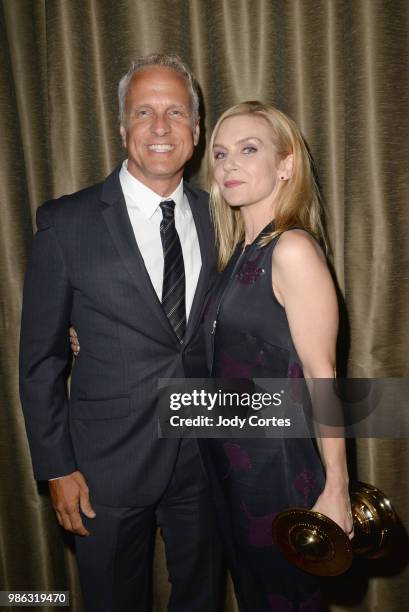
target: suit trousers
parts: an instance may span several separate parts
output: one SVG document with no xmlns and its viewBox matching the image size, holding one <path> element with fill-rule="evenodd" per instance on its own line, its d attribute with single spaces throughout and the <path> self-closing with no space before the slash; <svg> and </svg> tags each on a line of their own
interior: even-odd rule
<svg viewBox="0 0 409 612">
<path fill-rule="evenodd" d="M 168 608 L 169 612 L 219 612 L 222 608 L 224 576 L 221 567 L 221 548 L 209 495 L 208 486 L 199 455 L 196 440 L 182 440 L 172 477 L 163 495 L 154 505 L 142 507 L 113 507 L 94 505 L 96 516 L 93 520 L 83 516 L 84 523 L 91 535 L 87 537 L 75 536 L 76 553 L 86 612 L 150 612 L 152 608 L 151 587 L 152 561 L 155 528 L 159 525 L 164 540 L 169 578 L 172 587 Z"/>
</svg>

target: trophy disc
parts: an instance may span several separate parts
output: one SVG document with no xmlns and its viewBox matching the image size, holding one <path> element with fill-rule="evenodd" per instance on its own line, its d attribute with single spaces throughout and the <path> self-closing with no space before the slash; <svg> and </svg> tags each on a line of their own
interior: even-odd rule
<svg viewBox="0 0 409 612">
<path fill-rule="evenodd" d="M 320 513 L 300 508 L 293 508 L 280 513 L 273 522 L 273 541 L 288 561 L 303 570 L 312 574 L 322 576 L 335 576 L 343 573 L 351 566 L 353 555 L 352 547 L 349 540 L 341 528 L 332 520 Z"/>
<path fill-rule="evenodd" d="M 362 555 L 369 559 L 375 559 L 388 555 L 392 549 L 397 532 L 397 516 L 390 501 L 380 489 L 365 483 L 359 482 L 351 487 L 351 502 L 355 534 L 352 544 L 354 553 Z"/>
</svg>

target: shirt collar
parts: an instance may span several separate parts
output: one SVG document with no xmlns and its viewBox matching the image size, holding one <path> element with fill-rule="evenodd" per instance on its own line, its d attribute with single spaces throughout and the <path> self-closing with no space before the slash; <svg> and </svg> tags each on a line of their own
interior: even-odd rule
<svg viewBox="0 0 409 612">
<path fill-rule="evenodd" d="M 175 203 L 175 208 L 179 209 L 184 216 L 187 206 L 184 196 L 183 185 L 183 177 L 172 194 L 166 197 L 163 197 L 153 191 L 132 175 L 128 170 L 128 160 L 125 160 L 120 170 L 119 177 L 121 185 L 126 201 L 128 208 L 136 208 L 146 216 L 150 220 L 159 207 L 160 202 L 167 200 L 173 200 Z"/>
</svg>

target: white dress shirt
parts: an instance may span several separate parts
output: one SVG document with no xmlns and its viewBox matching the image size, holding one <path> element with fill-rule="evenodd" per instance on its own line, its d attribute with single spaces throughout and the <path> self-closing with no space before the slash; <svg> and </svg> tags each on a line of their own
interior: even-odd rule
<svg viewBox="0 0 409 612">
<path fill-rule="evenodd" d="M 130 174 L 127 168 L 127 160 L 125 160 L 120 170 L 119 177 L 129 216 L 137 243 L 155 291 L 160 301 L 162 294 L 164 261 L 162 244 L 160 234 L 160 224 L 162 220 L 162 212 L 159 203 L 165 200 L 173 200 L 175 204 L 175 223 L 181 244 L 184 262 L 186 289 L 185 301 L 186 307 L 186 320 L 188 320 L 201 268 L 201 257 L 196 228 L 193 217 L 187 197 L 183 191 L 183 178 L 174 192 L 167 197 L 160 196 Z"/>
</svg>

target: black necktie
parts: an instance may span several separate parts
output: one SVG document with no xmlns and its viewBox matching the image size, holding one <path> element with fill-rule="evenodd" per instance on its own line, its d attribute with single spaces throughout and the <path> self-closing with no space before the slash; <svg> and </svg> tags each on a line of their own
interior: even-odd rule
<svg viewBox="0 0 409 612">
<path fill-rule="evenodd" d="M 176 228 L 174 214 L 175 202 L 171 200 L 167 200 L 160 203 L 163 217 L 160 226 L 160 233 L 162 242 L 164 258 L 164 269 L 162 293 L 162 304 L 165 312 L 180 342 L 183 342 L 186 326 L 185 293 L 185 275 L 182 249 Z"/>
</svg>

